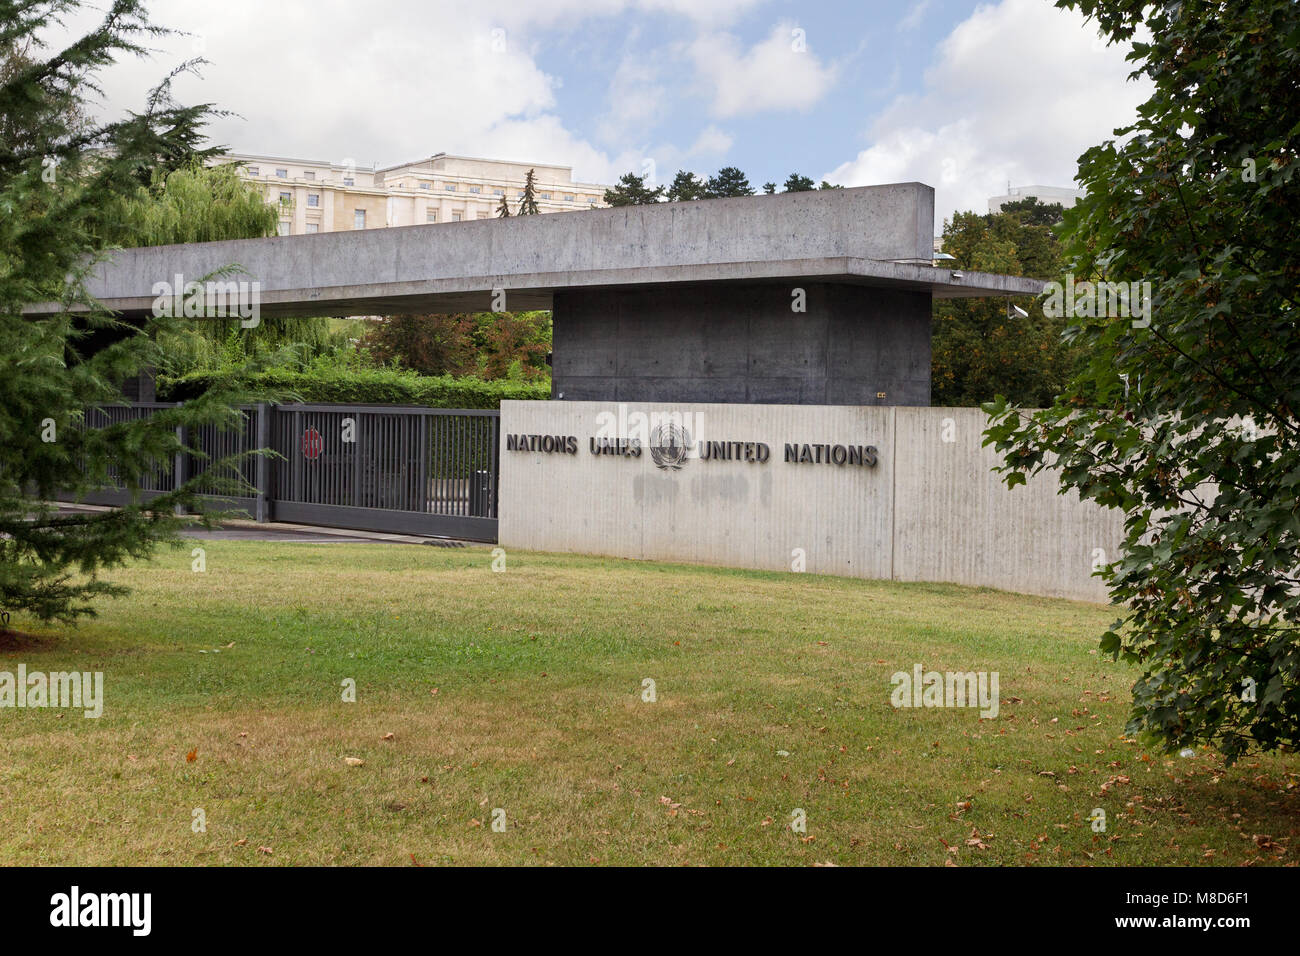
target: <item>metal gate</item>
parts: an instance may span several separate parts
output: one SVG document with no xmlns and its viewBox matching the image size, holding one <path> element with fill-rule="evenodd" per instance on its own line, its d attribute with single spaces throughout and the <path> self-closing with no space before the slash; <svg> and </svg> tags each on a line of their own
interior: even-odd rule
<svg viewBox="0 0 1300 956">
<path fill-rule="evenodd" d="M 181 435 L 212 461 L 266 447 L 277 453 L 248 459 L 244 475 L 228 467 L 222 477 L 240 477 L 256 489 L 255 497 L 211 497 L 214 507 L 243 510 L 260 521 L 272 520 L 367 530 L 496 541 L 498 523 L 497 504 L 499 411 L 329 404 L 247 406 L 243 430 L 202 426 L 196 435 Z M 145 483 L 144 499 L 169 491 L 199 469 L 192 455 L 155 468 Z M 173 406 L 158 403 L 91 408 L 86 415 L 88 428 L 136 418 Z M 107 487 L 84 497 L 87 503 L 118 505 L 126 501 L 125 491 Z"/>
<path fill-rule="evenodd" d="M 384 531 L 450 536 L 489 541 L 496 540 L 499 411 L 399 407 L 353 407 L 333 405 L 295 405 L 274 407 L 269 445 L 284 458 L 273 463 L 274 478 L 269 486 L 275 520 Z"/>
</svg>

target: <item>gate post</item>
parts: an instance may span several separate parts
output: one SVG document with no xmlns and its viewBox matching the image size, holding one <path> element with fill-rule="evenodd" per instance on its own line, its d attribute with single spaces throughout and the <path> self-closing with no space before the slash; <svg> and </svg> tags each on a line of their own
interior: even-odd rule
<svg viewBox="0 0 1300 956">
<path fill-rule="evenodd" d="M 184 426 L 176 426 L 175 435 L 182 448 L 174 456 L 172 479 L 173 491 L 179 488 L 187 479 L 187 455 L 186 450 L 188 429 Z M 177 503 L 173 509 L 175 514 L 180 515 L 185 513 L 186 509 Z M 178 408 L 181 403 L 177 403 Z"/>
<path fill-rule="evenodd" d="M 255 472 L 256 495 L 255 500 L 255 520 L 259 523 L 264 523 L 270 520 L 269 509 L 270 490 L 269 483 L 269 461 L 266 452 L 258 453 Z M 269 407 L 265 402 L 257 404 L 255 409 L 256 423 L 256 444 L 259 449 L 266 449 L 270 443 Z"/>
</svg>

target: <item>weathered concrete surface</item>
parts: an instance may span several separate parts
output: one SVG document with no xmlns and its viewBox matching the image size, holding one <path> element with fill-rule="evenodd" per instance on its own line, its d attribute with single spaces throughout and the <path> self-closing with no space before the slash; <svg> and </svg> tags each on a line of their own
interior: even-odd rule
<svg viewBox="0 0 1300 956">
<path fill-rule="evenodd" d="M 895 510 L 894 578 L 903 581 L 942 581 L 1102 602 L 1107 598 L 1099 579 L 1092 577 L 1093 562 L 1114 560 L 1123 537 L 1121 513 L 1079 499 L 1077 493 L 1060 494 L 1059 482 L 1051 475 L 1040 475 L 1009 491 L 992 468 L 1001 462 L 994 448 L 981 446 L 988 417 L 978 408 L 900 408 L 896 410 L 895 468 L 897 479 Z"/>
<path fill-rule="evenodd" d="M 918 182 L 892 185 L 584 211 L 570 213 L 123 250 L 99 268 L 88 290 L 110 308 L 131 316 L 149 312 L 155 299 L 154 283 L 201 279 L 233 264 L 243 268 L 245 280 L 260 282 L 260 311 L 266 316 L 379 314 L 491 310 L 493 290 L 506 290 L 506 310 L 550 308 L 556 290 L 654 286 L 686 282 L 745 282 L 798 279 L 933 291 L 935 295 L 1037 294 L 1042 284 L 1031 280 L 969 273 L 955 280 L 949 270 L 932 268 L 933 189 Z M 27 311 L 37 313 L 53 308 L 37 306 Z"/>
<path fill-rule="evenodd" d="M 893 409 L 877 407 L 701 404 L 628 404 L 625 413 L 678 413 L 695 439 L 765 441 L 773 455 L 767 463 L 687 460 L 679 472 L 658 468 L 647 453 L 638 458 L 591 455 L 587 439 L 600 433 L 602 412 L 617 420 L 620 405 L 596 402 L 503 402 L 498 542 L 503 546 L 789 571 L 794 549 L 804 549 L 808 571 L 888 579 L 893 487 L 885 461 L 874 468 L 787 464 L 780 460 L 783 441 L 852 442 L 891 447 Z M 575 455 L 508 451 L 505 436 L 510 433 L 576 435 L 580 447 Z"/>
<path fill-rule="evenodd" d="M 702 286 L 671 286 L 646 290 L 609 289 L 556 293 L 554 305 L 554 352 L 552 396 L 558 399 L 671 402 L 716 402 L 833 405 L 928 405 L 930 400 L 930 294 L 923 292 L 801 281 L 797 282 Z M 804 311 L 792 311 L 797 298 Z"/>
<path fill-rule="evenodd" d="M 990 470 L 996 454 L 980 445 L 985 416 L 979 409 L 767 405 L 511 401 L 502 403 L 499 541 L 505 547 L 789 571 L 801 555 L 807 572 L 904 581 L 936 581 L 1098 602 L 1107 600 L 1103 586 L 1091 574 L 1094 560 L 1113 560 L 1123 535 L 1117 514 L 1059 493 L 1050 476 L 1009 491 Z M 678 471 L 661 470 L 645 452 L 639 458 L 590 454 L 587 440 L 621 420 L 635 431 L 636 414 L 678 417 L 697 440 L 764 441 L 772 451 L 767 463 L 688 459 Z M 785 442 L 876 445 L 879 455 L 876 467 L 783 462 Z M 576 436 L 578 454 L 509 451 L 506 436 L 520 434 Z"/>
</svg>

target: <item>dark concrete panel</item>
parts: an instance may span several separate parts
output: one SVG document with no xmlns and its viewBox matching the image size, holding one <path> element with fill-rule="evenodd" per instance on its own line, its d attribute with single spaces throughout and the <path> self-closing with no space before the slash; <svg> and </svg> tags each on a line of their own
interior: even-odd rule
<svg viewBox="0 0 1300 956">
<path fill-rule="evenodd" d="M 793 311 L 792 287 L 781 282 L 700 286 L 663 286 L 641 289 L 572 290 L 555 294 L 553 396 L 574 400 L 796 404 L 930 404 L 930 293 L 813 282 L 802 287 L 803 311 Z"/>
</svg>

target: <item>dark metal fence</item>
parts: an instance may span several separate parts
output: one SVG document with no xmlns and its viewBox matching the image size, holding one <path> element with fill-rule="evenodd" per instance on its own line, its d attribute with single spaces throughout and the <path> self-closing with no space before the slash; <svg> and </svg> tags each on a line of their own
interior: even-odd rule
<svg viewBox="0 0 1300 956">
<path fill-rule="evenodd" d="M 486 541 L 496 541 L 499 412 L 492 410 L 457 410 L 396 406 L 302 404 L 247 407 L 243 430 L 205 425 L 187 439 L 211 462 L 259 448 L 271 448 L 281 457 L 261 456 L 245 459 L 239 470 L 228 465 L 207 470 L 213 476 L 244 479 L 258 491 L 250 497 L 211 496 L 219 507 L 243 510 L 260 521 L 275 520 L 367 530 L 447 536 Z M 150 473 L 145 484 L 145 498 L 174 489 L 179 481 L 208 467 L 191 454 Z M 86 416 L 89 428 L 138 418 L 170 406 L 158 402 L 91 409 Z M 116 487 L 99 490 L 83 500 L 98 504 L 123 504 L 127 493 Z"/>
</svg>

